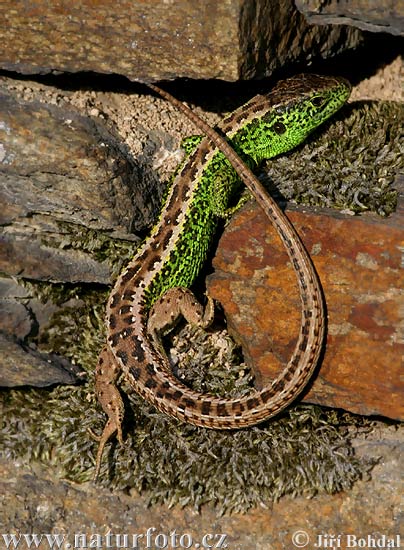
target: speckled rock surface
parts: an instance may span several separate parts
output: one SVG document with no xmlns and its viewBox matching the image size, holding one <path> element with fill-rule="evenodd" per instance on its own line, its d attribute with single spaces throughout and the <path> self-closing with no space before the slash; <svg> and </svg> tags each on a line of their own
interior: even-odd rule
<svg viewBox="0 0 404 550">
<path fill-rule="evenodd" d="M 35 102 L 27 103 L 19 100 L 9 93 L 1 94 L 0 111 L 2 123 L 0 130 L 1 140 L 0 196 L 3 207 L 0 216 L 0 223 L 3 228 L 1 240 L 0 270 L 9 275 L 50 281 L 91 282 L 108 282 L 110 274 L 108 264 L 105 260 L 98 261 L 87 251 L 74 245 L 75 238 L 92 230 L 114 230 L 117 237 L 127 235 L 141 203 L 134 208 L 133 204 L 137 196 L 134 191 L 135 179 L 135 168 L 130 158 L 126 158 L 120 149 L 121 145 L 101 124 L 67 109 Z"/>
<path fill-rule="evenodd" d="M 0 5 L 0 19 L 5 21 L 2 31 L 3 45 L 0 55 L 0 68 L 27 74 L 46 73 L 53 71 L 79 72 L 84 71 L 126 75 L 130 80 L 145 81 L 184 77 L 201 79 L 216 78 L 227 80 L 246 79 L 268 75 L 288 61 L 305 63 L 315 57 L 326 58 L 340 51 L 355 47 L 360 41 L 360 31 L 349 27 L 308 25 L 302 15 L 296 10 L 292 1 L 246 0 L 206 1 L 201 4 L 187 0 L 162 1 L 148 0 L 140 2 L 119 1 L 68 3 L 58 0 L 51 3 L 41 0 L 28 4 L 22 0 L 9 0 Z"/>
</svg>

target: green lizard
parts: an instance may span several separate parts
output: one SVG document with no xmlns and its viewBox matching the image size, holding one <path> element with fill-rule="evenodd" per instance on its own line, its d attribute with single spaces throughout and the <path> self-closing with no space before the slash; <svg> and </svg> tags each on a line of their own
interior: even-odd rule
<svg viewBox="0 0 404 550">
<path fill-rule="evenodd" d="M 159 220 L 135 256 L 117 280 L 107 305 L 107 343 L 100 356 L 96 371 L 96 394 L 109 419 L 99 440 L 95 477 L 99 472 L 104 445 L 115 432 L 122 444 L 123 403 L 115 383 L 121 372 L 137 392 L 167 414 L 197 425 L 211 428 L 228 429 L 250 426 L 273 416 L 286 407 L 303 390 L 316 365 L 324 337 L 325 316 L 320 285 L 311 261 L 293 227 L 250 170 L 261 162 L 296 147 L 317 127 L 339 109 L 349 97 L 350 85 L 345 79 L 313 75 L 300 75 L 279 83 L 269 94 L 257 96 L 225 118 L 219 126 L 219 131 L 226 135 L 231 145 L 183 105 L 155 86 L 150 86 L 187 113 L 209 138 L 202 138 L 181 167 L 168 190 Z M 240 189 L 240 177 L 263 208 L 285 244 L 297 275 L 302 301 L 302 322 L 297 345 L 290 361 L 271 385 L 242 398 L 226 399 L 196 392 L 181 383 L 172 373 L 161 342 L 161 335 L 174 324 L 182 314 L 188 322 L 208 326 L 213 316 L 213 304 L 211 298 L 204 309 L 189 289 L 206 258 L 220 218 L 232 212 Z"/>
</svg>

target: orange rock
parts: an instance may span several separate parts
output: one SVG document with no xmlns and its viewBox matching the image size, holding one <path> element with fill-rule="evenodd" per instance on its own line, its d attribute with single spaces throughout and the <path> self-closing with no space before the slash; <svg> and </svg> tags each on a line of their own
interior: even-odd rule
<svg viewBox="0 0 404 550">
<path fill-rule="evenodd" d="M 403 268 L 404 234 L 403 228 L 404 210 L 403 205 L 389 220 L 370 215 L 351 217 L 334 211 L 290 210 L 286 213 L 295 226 L 311 256 L 320 277 L 326 299 L 328 315 L 327 339 L 323 359 L 310 387 L 303 396 L 305 401 L 340 408 L 364 415 L 381 415 L 395 419 L 404 419 L 404 372 L 403 368 L 404 346 L 403 328 L 404 322 L 404 285 Z M 224 306 L 230 331 L 242 345 L 246 358 L 255 370 L 258 385 L 269 383 L 289 359 L 295 344 L 299 328 L 301 308 L 296 279 L 281 241 L 258 206 L 252 204 L 234 217 L 221 239 L 214 264 L 216 270 L 209 280 L 209 293 Z"/>
</svg>

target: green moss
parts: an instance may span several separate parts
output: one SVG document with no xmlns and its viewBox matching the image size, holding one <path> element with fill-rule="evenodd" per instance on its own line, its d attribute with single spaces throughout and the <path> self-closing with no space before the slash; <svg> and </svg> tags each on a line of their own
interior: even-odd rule
<svg viewBox="0 0 404 550">
<path fill-rule="evenodd" d="M 136 395 L 131 395 L 126 404 L 132 406 L 130 430 L 125 434 L 125 445 L 122 449 L 115 442 L 108 447 L 101 473 L 102 484 L 123 490 L 133 488 L 148 495 L 150 503 L 189 504 L 198 508 L 205 503 L 215 504 L 220 511 L 244 511 L 254 505 L 277 500 L 283 495 L 313 495 L 319 492 L 332 492 L 348 489 L 369 467 L 356 458 L 346 438 L 344 425 L 354 423 L 352 417 L 310 406 L 295 406 L 280 418 L 255 428 L 229 432 L 208 430 L 180 423 L 157 412 Z M 91 479 L 96 446 L 86 431 L 94 427 L 101 431 L 104 419 L 97 409 L 91 387 L 57 388 L 51 391 L 37 390 L 3 392 L 2 427 L 0 433 L 3 449 L 6 445 L 8 455 L 23 457 L 27 460 L 40 460 L 57 467 L 60 475 L 79 482 Z"/>
<path fill-rule="evenodd" d="M 404 135 L 404 104 L 390 102 L 358 102 L 346 106 L 337 116 L 316 132 L 312 139 L 300 148 L 267 164 L 268 186 L 275 186 L 279 193 L 288 200 L 293 200 L 298 203 L 324 207 L 332 207 L 356 213 L 370 210 L 382 216 L 390 215 L 395 209 L 397 204 L 397 191 L 392 187 L 397 174 L 404 171 L 404 152 L 402 146 Z"/>
<path fill-rule="evenodd" d="M 319 492 L 333 492 L 347 489 L 368 470 L 369 465 L 355 457 L 346 434 L 346 425 L 354 426 L 360 422 L 351 416 L 310 406 L 296 406 L 275 420 L 250 429 L 235 431 L 213 431 L 181 423 L 159 412 L 124 385 L 126 414 L 124 430 L 125 444 L 122 449 L 115 440 L 107 446 L 100 478 L 103 485 L 122 490 L 133 488 L 147 495 L 151 503 L 188 504 L 198 508 L 206 503 L 215 504 L 219 512 L 244 511 L 255 505 L 279 499 L 283 495 L 313 495 Z M 2 423 L 0 431 L 0 447 L 10 455 L 28 460 L 39 460 L 58 468 L 59 475 L 78 482 L 88 481 L 92 477 L 97 444 L 89 436 L 88 430 L 102 431 L 105 418 L 94 398 L 92 374 L 87 383 L 77 387 L 58 387 L 51 390 L 15 390 L 2 392 Z M 188 379 L 199 389 L 229 395 L 239 395 L 250 390 L 252 378 L 244 364 L 231 368 L 231 362 L 239 362 L 237 351 L 224 333 L 209 334 L 201 330 L 185 327 L 177 336 L 176 353 L 181 361 L 183 355 L 187 356 Z M 57 342 L 66 355 L 92 371 L 101 344 L 98 315 L 93 319 L 77 311 L 70 321 L 61 316 L 65 344 L 51 338 L 46 343 Z M 193 354 L 188 353 L 190 336 L 198 345 Z M 77 343 L 70 347 L 73 338 Z"/>
</svg>

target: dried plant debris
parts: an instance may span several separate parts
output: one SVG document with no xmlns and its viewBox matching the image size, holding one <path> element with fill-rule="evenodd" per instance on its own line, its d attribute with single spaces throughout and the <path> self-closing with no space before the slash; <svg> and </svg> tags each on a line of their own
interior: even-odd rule
<svg viewBox="0 0 404 550">
<path fill-rule="evenodd" d="M 318 130 L 313 137 L 301 148 L 267 163 L 266 174 L 269 179 L 268 186 L 273 187 L 286 199 L 302 204 L 336 208 L 355 214 L 365 211 L 375 212 L 381 216 L 388 216 L 395 210 L 397 202 L 397 192 L 393 186 L 397 175 L 404 172 L 404 104 L 392 102 L 356 102 L 347 106 L 324 127 Z"/>
</svg>

